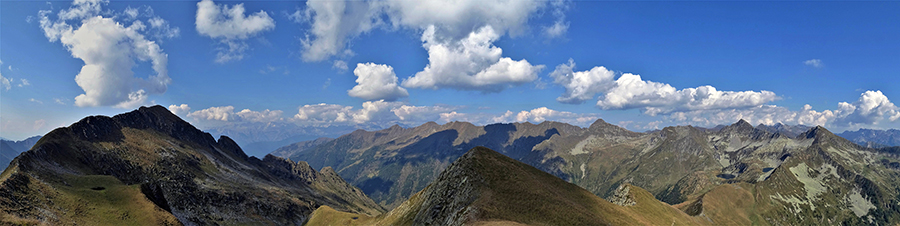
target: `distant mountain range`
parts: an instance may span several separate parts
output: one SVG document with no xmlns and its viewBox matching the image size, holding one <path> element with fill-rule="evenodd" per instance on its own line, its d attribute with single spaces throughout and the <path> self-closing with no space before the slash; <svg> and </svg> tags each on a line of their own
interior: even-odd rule
<svg viewBox="0 0 900 226">
<path fill-rule="evenodd" d="M 861 129 L 855 131 L 846 131 L 838 135 L 861 145 L 871 147 L 879 147 L 900 146 L 900 130 L 895 129 L 883 130 Z"/>
<path fill-rule="evenodd" d="M 37 143 L 41 136 L 34 136 L 21 141 L 13 141 L 4 139 L 0 139 L 0 167 L 5 169 L 8 165 L 10 161 L 21 153 L 28 150 L 36 143 Z"/>
<path fill-rule="evenodd" d="M 224 135 L 233 139 L 245 150 L 248 155 L 262 157 L 280 147 L 303 141 L 316 139 L 322 137 L 337 137 L 341 135 L 349 133 L 360 128 L 350 126 L 306 127 L 299 126 L 291 123 L 277 122 L 262 123 L 261 121 L 252 123 L 230 124 L 230 125 L 205 128 L 203 130 L 215 135 Z M 368 129 L 372 129 L 372 127 L 362 127 Z"/>
<path fill-rule="evenodd" d="M 475 146 L 484 146 L 577 185 L 600 197 L 612 197 L 622 185 L 632 185 L 645 189 L 656 198 L 679 208 L 690 215 L 707 217 L 713 222 L 740 224 L 763 222 L 767 224 L 835 224 L 839 222 L 850 224 L 881 224 L 900 221 L 898 201 L 900 196 L 900 148 L 872 148 L 861 146 L 833 134 L 822 127 L 812 127 L 798 133 L 804 127 L 780 125 L 755 127 L 742 120 L 731 125 L 708 129 L 687 126 L 669 127 L 654 132 L 638 133 L 599 120 L 586 129 L 558 122 L 500 124 L 477 126 L 463 122 L 454 122 L 441 125 L 430 123 L 411 128 L 394 127 L 377 131 L 357 131 L 315 146 L 299 145 L 280 148 L 278 153 L 292 153 L 290 159 L 310 161 L 314 168 L 331 166 L 350 183 L 359 187 L 377 202 L 390 208 L 398 208 L 438 178 L 453 161 Z M 745 211 L 735 216 L 734 209 Z"/>
</svg>

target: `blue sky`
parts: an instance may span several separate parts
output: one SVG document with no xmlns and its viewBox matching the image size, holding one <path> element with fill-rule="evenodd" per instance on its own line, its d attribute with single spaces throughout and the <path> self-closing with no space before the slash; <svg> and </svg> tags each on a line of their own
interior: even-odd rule
<svg viewBox="0 0 900 226">
<path fill-rule="evenodd" d="M 715 126 L 745 119 L 753 123 L 823 125 L 836 132 L 866 128 L 900 128 L 900 109 L 894 103 L 900 95 L 900 2 L 791 2 L 523 1 L 496 2 L 458 1 L 452 4 L 441 1 L 92 1 L 2 1 L 0 7 L 0 137 L 18 140 L 70 124 L 88 115 L 114 115 L 144 105 L 161 104 L 201 128 L 244 128 L 248 125 L 287 125 L 295 129 L 343 126 L 373 129 L 394 125 L 415 126 L 425 122 L 469 121 L 477 124 L 553 120 L 586 126 L 598 118 L 639 132 L 671 125 Z M 253 130 L 280 130 L 285 126 L 258 126 Z"/>
</svg>

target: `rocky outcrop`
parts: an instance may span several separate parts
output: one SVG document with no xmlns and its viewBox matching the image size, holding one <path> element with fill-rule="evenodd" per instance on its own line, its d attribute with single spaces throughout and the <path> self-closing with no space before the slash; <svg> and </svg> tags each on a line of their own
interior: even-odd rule
<svg viewBox="0 0 900 226">
<path fill-rule="evenodd" d="M 606 200 L 614 204 L 621 206 L 632 206 L 637 204 L 633 196 L 630 191 L 630 186 L 626 184 L 621 184 L 615 191 L 612 195 L 606 198 Z"/>
</svg>

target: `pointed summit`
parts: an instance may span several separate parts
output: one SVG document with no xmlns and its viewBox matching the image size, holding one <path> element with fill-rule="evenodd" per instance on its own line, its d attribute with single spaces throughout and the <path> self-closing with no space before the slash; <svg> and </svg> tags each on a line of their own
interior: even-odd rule
<svg viewBox="0 0 900 226">
<path fill-rule="evenodd" d="M 830 136 L 834 136 L 834 134 L 829 131 L 825 128 L 817 125 L 816 127 L 811 128 L 807 131 L 799 135 L 802 137 L 809 138 L 818 138 Z"/>
<path fill-rule="evenodd" d="M 610 126 L 616 126 L 611 124 L 610 124 L 606 122 L 602 119 L 599 118 L 588 127 L 590 128 L 598 128 Z"/>
<path fill-rule="evenodd" d="M 623 136 L 630 137 L 637 136 L 640 134 L 618 126 L 608 123 L 602 119 L 599 119 L 592 123 L 588 129 L 589 130 L 596 135 L 599 135 L 604 137 L 619 136 Z"/>
</svg>

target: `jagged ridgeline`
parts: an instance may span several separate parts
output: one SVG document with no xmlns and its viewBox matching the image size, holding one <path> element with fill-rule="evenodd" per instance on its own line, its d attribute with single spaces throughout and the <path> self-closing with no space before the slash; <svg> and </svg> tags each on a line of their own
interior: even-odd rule
<svg viewBox="0 0 900 226">
<path fill-rule="evenodd" d="M 484 147 L 475 147 L 456 160 L 423 190 L 417 193 L 393 210 L 380 216 L 374 217 L 342 212 L 324 206 L 315 211 L 308 225 L 513 225 L 703 225 L 711 223 L 700 217 L 692 217 L 679 210 L 657 200 L 649 193 L 639 188 L 628 185 L 622 185 L 617 195 L 621 201 L 615 204 L 600 198 L 586 190 L 545 172 Z"/>
<path fill-rule="evenodd" d="M 357 188 L 345 182 L 330 167 L 317 172 L 304 162 L 294 162 L 270 155 L 261 160 L 254 157 L 248 157 L 234 141 L 224 136 L 217 140 L 174 115 L 162 106 L 153 106 L 114 116 L 90 116 L 70 126 L 56 129 L 42 137 L 32 149 L 17 156 L 0 176 L 0 224 L 102 225 L 298 225 L 306 222 L 313 210 L 324 204 L 339 210 L 362 215 L 377 215 L 385 211 Z"/>
<path fill-rule="evenodd" d="M 657 199 L 718 224 L 900 224 L 900 147 L 868 148 L 839 137 L 822 127 L 784 126 L 753 126 L 742 120 L 732 125 L 708 129 L 689 126 L 667 127 L 661 130 L 638 134 L 597 119 L 588 129 L 557 122 L 500 124 L 477 126 L 463 122 L 453 122 L 442 125 L 430 123 L 411 128 L 394 127 L 378 131 L 357 131 L 317 145 L 304 144 L 284 147 L 277 152 L 298 160 L 307 160 L 315 168 L 330 166 L 349 182 L 359 187 L 377 202 L 390 208 L 396 207 L 424 189 L 454 160 L 475 146 L 484 146 L 579 186 L 600 197 L 613 197 L 623 184 L 631 184 L 646 190 Z"/>
</svg>

